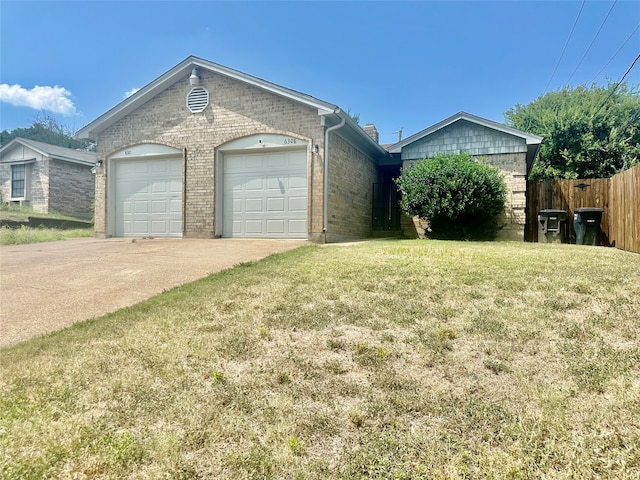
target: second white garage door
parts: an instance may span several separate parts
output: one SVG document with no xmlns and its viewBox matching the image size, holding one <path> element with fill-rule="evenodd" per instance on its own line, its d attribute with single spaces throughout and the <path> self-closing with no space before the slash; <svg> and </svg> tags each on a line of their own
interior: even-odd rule
<svg viewBox="0 0 640 480">
<path fill-rule="evenodd" d="M 225 154 L 224 160 L 223 189 L 223 236 L 228 237 L 299 238 L 308 238 L 307 215 L 307 167 L 306 150 L 295 151 Z"/>
</svg>

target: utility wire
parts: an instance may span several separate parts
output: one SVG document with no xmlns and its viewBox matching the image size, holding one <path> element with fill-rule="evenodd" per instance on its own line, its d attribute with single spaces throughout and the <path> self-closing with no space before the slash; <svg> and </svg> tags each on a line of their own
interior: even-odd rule
<svg viewBox="0 0 640 480">
<path fill-rule="evenodd" d="M 624 80 L 625 78 L 635 65 L 640 58 L 640 53 L 637 56 L 620 80 L 614 87 L 609 94 L 591 117 L 592 121 L 595 117 L 615 92 L 615 91 Z"/>
<path fill-rule="evenodd" d="M 628 37 L 608 61 L 595 76 L 591 81 L 590 83 L 593 83 L 597 78 L 600 75 L 619 53 L 624 47 L 631 39 L 640 28 L 640 24 L 638 24 L 631 34 Z"/>
<path fill-rule="evenodd" d="M 545 88 L 545 93 L 546 93 L 551 82 L 563 57 L 574 31 L 583 9 L 586 2 L 586 0 L 583 0 L 579 11 L 572 28 L 566 41 L 560 56 L 555 66 L 552 74 Z"/>
<path fill-rule="evenodd" d="M 586 56 L 587 55 L 598 36 L 606 22 L 610 14 L 617 2 L 617 0 L 614 0 L 609 10 L 600 26 L 580 60 L 577 65 L 572 72 L 567 81 L 568 84 L 571 79 L 581 65 Z"/>
</svg>

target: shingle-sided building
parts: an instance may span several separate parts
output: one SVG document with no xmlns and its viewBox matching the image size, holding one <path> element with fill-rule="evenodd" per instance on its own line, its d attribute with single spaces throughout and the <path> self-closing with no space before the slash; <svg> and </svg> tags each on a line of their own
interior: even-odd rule
<svg viewBox="0 0 640 480">
<path fill-rule="evenodd" d="M 379 180 L 378 162 L 388 154 L 379 145 L 335 105 L 196 57 L 189 57 L 78 132 L 78 137 L 96 140 L 99 166 L 96 173 L 96 198 L 95 227 L 97 236 L 236 237 L 301 238 L 319 242 L 368 237 L 371 231 L 372 185 Z"/>
<path fill-rule="evenodd" d="M 465 152 L 475 157 L 483 158 L 487 163 L 501 170 L 507 189 L 504 214 L 499 220 L 499 238 L 512 239 L 523 239 L 525 221 L 526 189 L 527 179 L 543 138 L 464 112 L 460 112 L 415 134 L 388 148 L 389 153 L 405 166 L 415 161 L 434 156 L 439 153 L 458 153 Z"/>
<path fill-rule="evenodd" d="M 89 219 L 93 214 L 94 187 L 95 183 L 91 169 L 95 166 L 95 153 L 82 150 L 74 150 L 24 138 L 15 138 L 0 149 L 0 192 L 3 202 L 28 207 L 43 213 L 55 213 Z"/>
</svg>

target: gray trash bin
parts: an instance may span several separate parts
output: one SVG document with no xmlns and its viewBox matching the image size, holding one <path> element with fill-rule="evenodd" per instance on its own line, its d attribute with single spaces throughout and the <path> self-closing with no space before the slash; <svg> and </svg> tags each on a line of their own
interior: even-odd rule
<svg viewBox="0 0 640 480">
<path fill-rule="evenodd" d="M 565 243 L 566 239 L 566 221 L 567 213 L 565 210 L 549 209 L 545 209 L 538 212 L 538 243 Z"/>
<path fill-rule="evenodd" d="M 574 210 L 574 228 L 576 235 L 576 245 L 599 245 L 600 224 L 604 210 L 600 208 L 595 208 L 588 207 L 584 208 L 578 208 Z"/>
</svg>

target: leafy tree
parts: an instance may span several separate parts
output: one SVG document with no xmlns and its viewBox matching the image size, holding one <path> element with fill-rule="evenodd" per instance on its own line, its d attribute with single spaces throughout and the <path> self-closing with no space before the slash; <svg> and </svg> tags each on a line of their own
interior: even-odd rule
<svg viewBox="0 0 640 480">
<path fill-rule="evenodd" d="M 350 109 L 347 109 L 347 115 L 353 120 L 356 125 L 359 125 L 360 119 L 360 114 L 358 113 L 354 113 L 352 114 Z"/>
<path fill-rule="evenodd" d="M 92 144 L 73 138 L 73 132 L 60 124 L 52 116 L 44 115 L 44 117 L 39 116 L 34 119 L 30 127 L 26 128 L 17 128 L 11 131 L 3 130 L 0 134 L 0 145 L 4 145 L 15 138 L 19 137 L 47 143 L 67 148 L 88 150 L 92 149 Z"/>
<path fill-rule="evenodd" d="M 496 217 L 503 211 L 506 193 L 506 188 L 500 170 L 472 157 L 466 153 L 459 154 L 439 154 L 434 157 L 422 160 L 401 170 L 401 174 L 396 182 L 402 194 L 400 205 L 402 210 L 410 216 L 417 216 L 429 223 L 430 236 L 435 238 L 480 239 L 494 238 L 497 229 Z"/>
<path fill-rule="evenodd" d="M 607 87 L 565 87 L 557 91 L 547 93 L 525 106 L 517 105 L 505 113 L 506 124 L 545 137 L 538 156 L 529 178 L 536 180 L 555 178 L 606 178 L 640 163 L 640 96 L 637 91 L 630 90 L 625 82 L 618 85 L 611 84 Z"/>
</svg>

